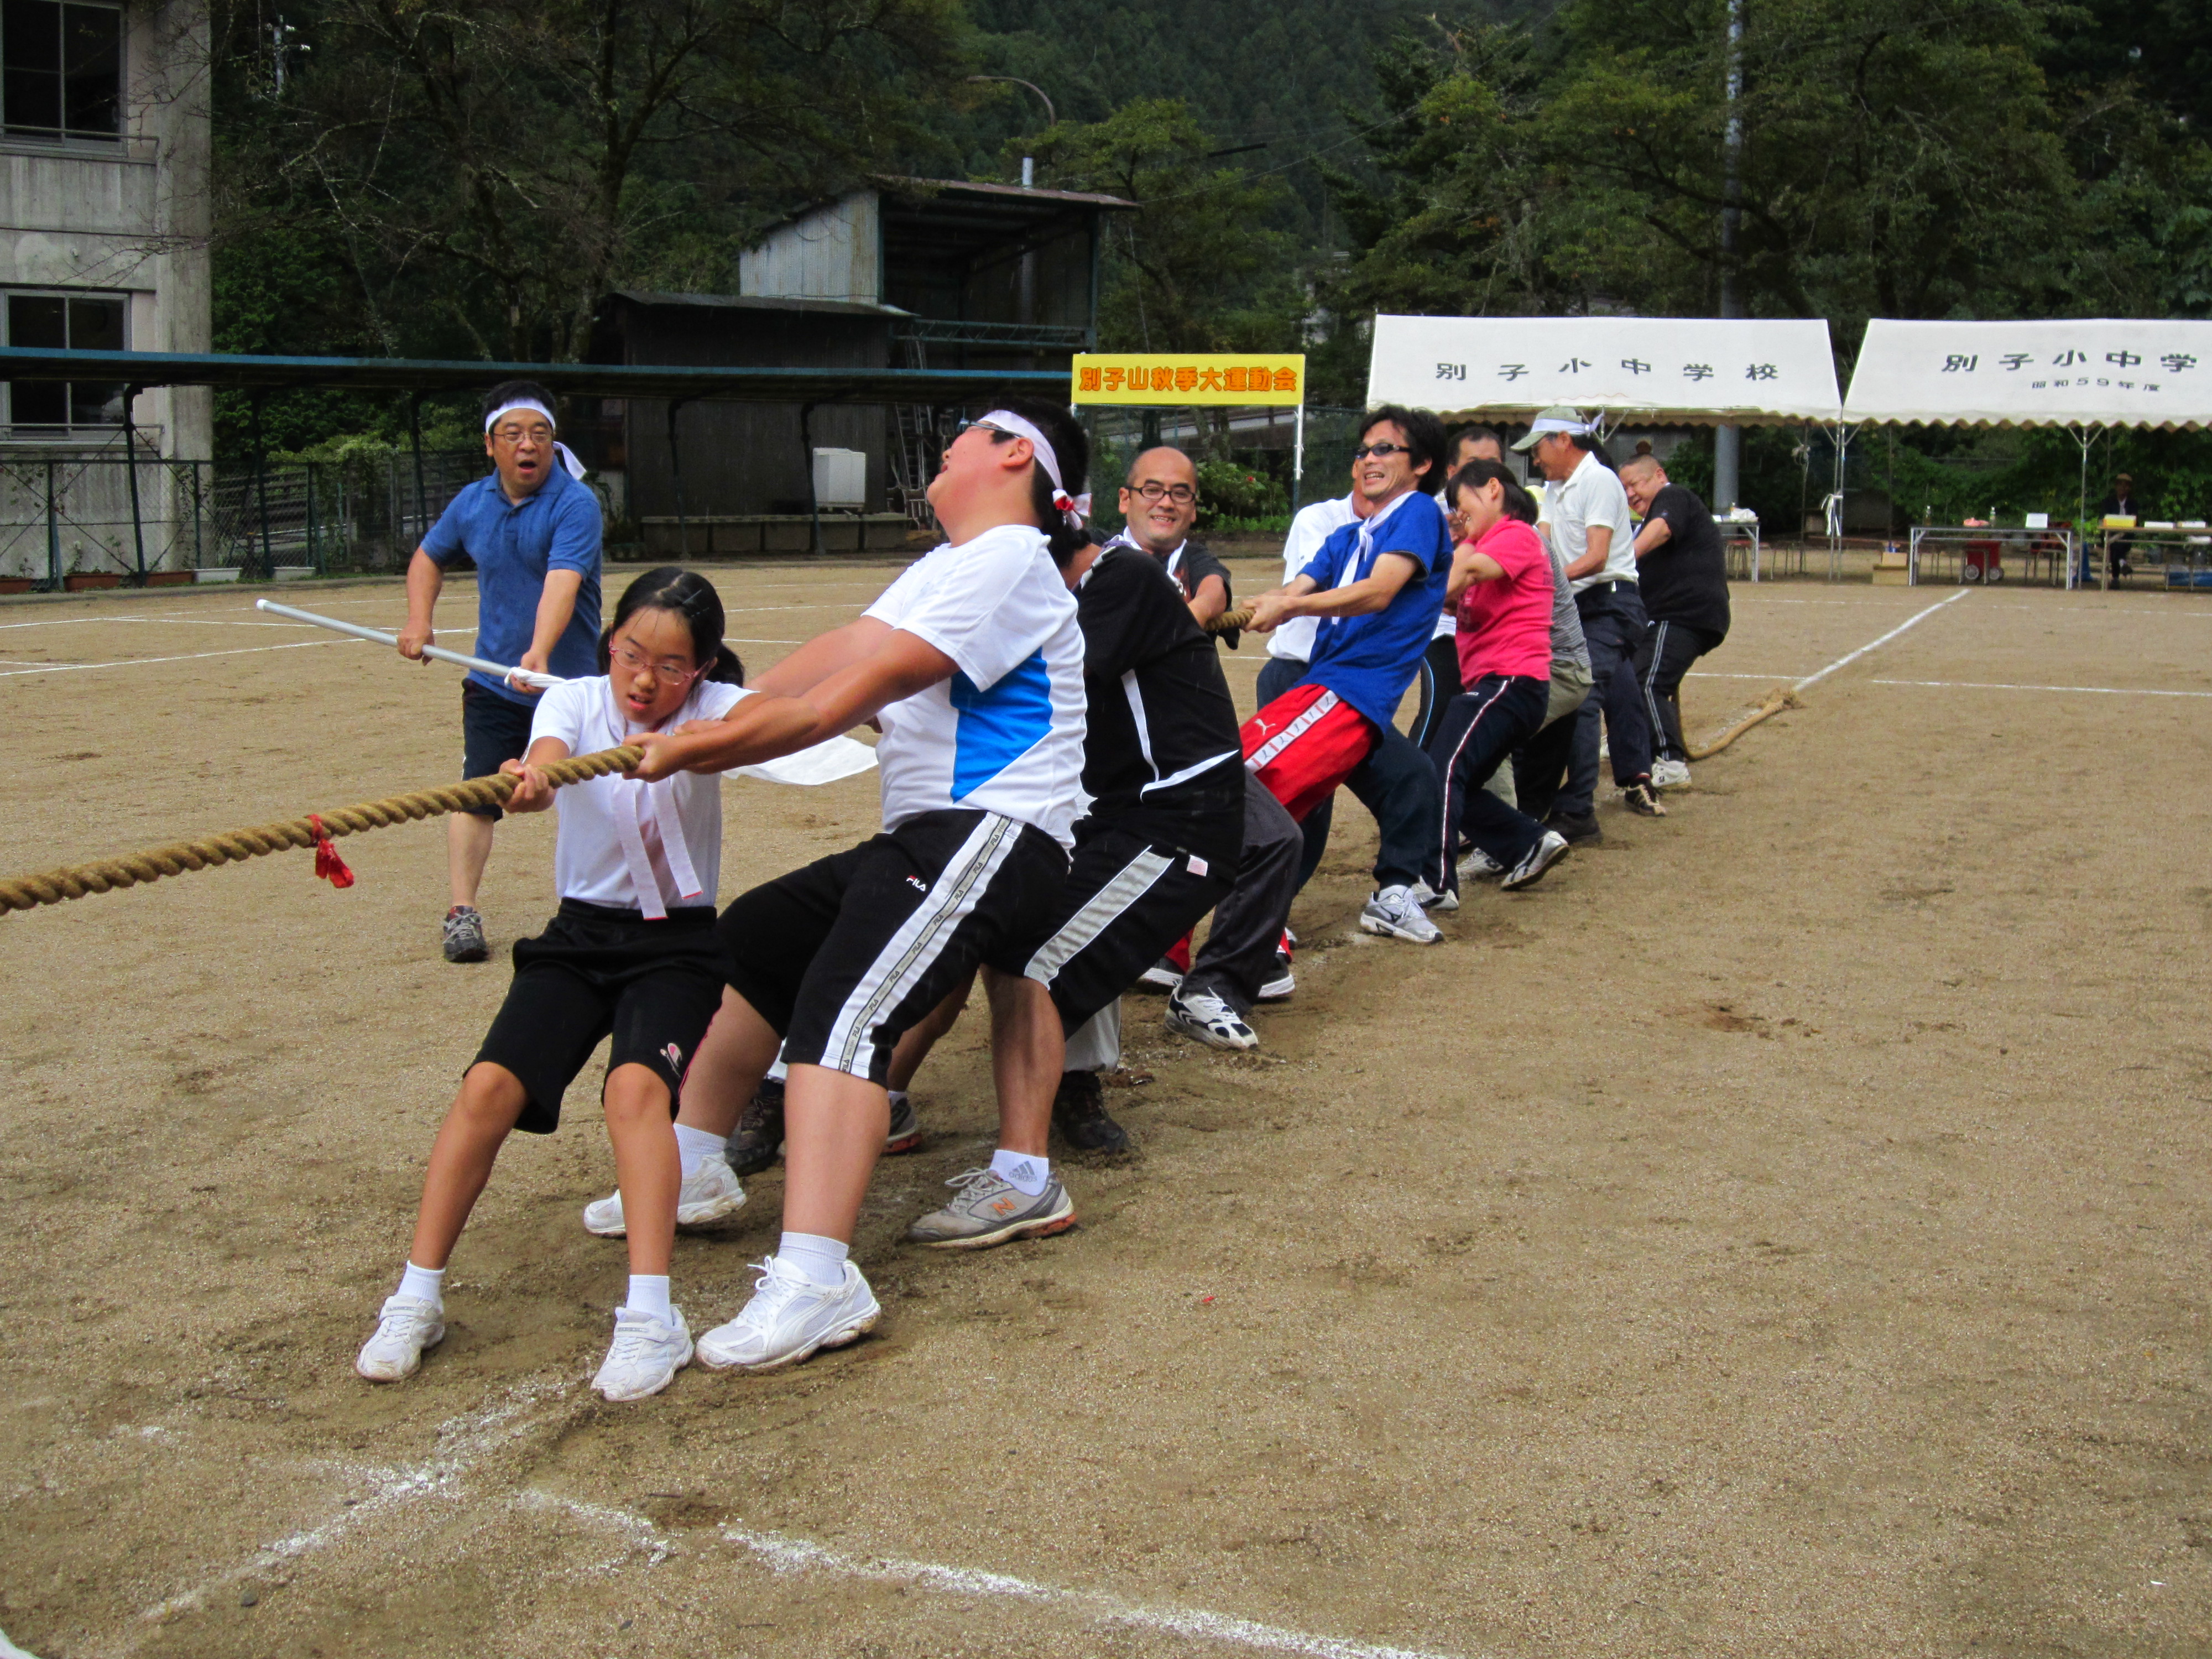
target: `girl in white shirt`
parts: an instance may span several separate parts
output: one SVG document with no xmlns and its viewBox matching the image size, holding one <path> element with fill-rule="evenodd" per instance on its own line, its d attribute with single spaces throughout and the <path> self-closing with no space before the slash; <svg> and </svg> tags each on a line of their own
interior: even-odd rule
<svg viewBox="0 0 2212 1659">
<path fill-rule="evenodd" d="M 501 769 L 520 779 L 505 810 L 522 813 L 559 804 L 556 872 L 561 909 L 539 937 L 516 944 L 514 980 L 432 1148 L 414 1239 L 402 1281 L 356 1362 L 362 1376 L 386 1382 L 410 1376 L 443 1335 L 442 1279 L 448 1257 L 509 1131 L 551 1133 L 565 1092 L 601 1040 L 613 1037 L 603 1103 L 621 1194 L 586 1212 L 592 1231 L 628 1237 L 631 1274 L 610 1352 L 593 1383 L 608 1400 L 639 1399 L 662 1389 L 693 1355 L 692 1337 L 668 1296 L 673 1228 L 718 1219 L 744 1201 L 717 1137 L 672 1126 L 684 1070 L 721 1000 L 725 964 L 714 926 L 721 833 L 719 775 L 683 772 L 653 783 L 607 776 L 553 791 L 540 769 L 550 763 L 725 714 L 742 696 L 743 666 L 723 642 L 724 607 L 704 578 L 667 567 L 641 575 L 625 591 L 598 649 L 601 676 L 556 684 L 538 705 L 527 756 Z"/>
</svg>

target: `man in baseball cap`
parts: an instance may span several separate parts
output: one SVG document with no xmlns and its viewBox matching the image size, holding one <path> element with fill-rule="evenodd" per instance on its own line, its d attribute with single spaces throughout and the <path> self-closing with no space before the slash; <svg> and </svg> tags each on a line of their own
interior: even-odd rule
<svg viewBox="0 0 2212 1659">
<path fill-rule="evenodd" d="M 1601 722 L 1610 745 L 1613 773 L 1626 806 L 1644 816 L 1665 816 L 1651 784 L 1651 735 L 1632 670 L 1633 648 L 1647 624 L 1639 595 L 1629 501 L 1591 423 L 1571 407 L 1543 410 L 1514 449 L 1530 454 L 1550 485 L 1544 496 L 1542 530 L 1565 562 L 1591 661 L 1595 693 L 1564 732 L 1540 733 L 1525 751 L 1526 768 L 1516 767 L 1516 793 L 1524 769 L 1535 785 L 1521 810 L 1546 817 L 1547 825 L 1575 843 L 1601 837 L 1594 810 L 1600 775 Z"/>
</svg>

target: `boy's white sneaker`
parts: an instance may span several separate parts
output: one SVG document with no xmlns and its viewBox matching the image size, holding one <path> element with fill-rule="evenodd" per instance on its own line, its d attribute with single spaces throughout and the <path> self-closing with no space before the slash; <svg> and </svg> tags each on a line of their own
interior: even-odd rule
<svg viewBox="0 0 2212 1659">
<path fill-rule="evenodd" d="M 664 1389 L 690 1360 L 695 1348 L 680 1310 L 672 1309 L 672 1324 L 665 1324 L 649 1314 L 624 1307 L 617 1310 L 614 1336 L 609 1352 L 592 1382 L 594 1389 L 611 1402 L 642 1399 Z"/>
<path fill-rule="evenodd" d="M 855 1340 L 875 1326 L 882 1311 L 864 1276 L 848 1260 L 837 1286 L 819 1286 L 772 1254 L 755 1267 L 762 1274 L 747 1304 L 737 1317 L 700 1338 L 696 1358 L 708 1368 L 768 1371 L 805 1360 L 820 1348 L 840 1346 Z"/>
<path fill-rule="evenodd" d="M 1662 757 L 1655 760 L 1651 773 L 1651 784 L 1656 790 L 1686 787 L 1691 781 L 1690 769 L 1686 762 L 1679 759 Z"/>
<path fill-rule="evenodd" d="M 1434 910 L 1444 913 L 1456 912 L 1460 907 L 1460 900 L 1456 890 L 1437 891 L 1430 888 L 1425 880 L 1417 882 L 1410 890 L 1415 902 L 1425 911 Z"/>
<path fill-rule="evenodd" d="M 679 1227 L 698 1227 L 712 1224 L 735 1212 L 747 1200 L 740 1182 L 725 1158 L 714 1156 L 705 1160 L 691 1175 L 683 1178 L 676 1221 Z M 583 1212 L 584 1224 L 589 1232 L 603 1237 L 624 1237 L 626 1228 L 620 1191 L 609 1197 L 586 1205 Z"/>
<path fill-rule="evenodd" d="M 1358 919 L 1358 926 L 1364 933 L 1424 945 L 1440 942 L 1443 933 L 1425 915 L 1412 889 L 1401 884 L 1379 890 L 1365 904 Z"/>
<path fill-rule="evenodd" d="M 1170 997 L 1164 1023 L 1167 1031 L 1195 1040 L 1210 1047 L 1233 1051 L 1249 1051 L 1260 1046 L 1257 1035 L 1226 1000 L 1210 992 L 1186 992 L 1180 988 Z"/>
<path fill-rule="evenodd" d="M 356 1356 L 356 1369 L 359 1376 L 374 1382 L 397 1382 L 417 1371 L 423 1352 L 440 1342 L 446 1333 L 441 1304 L 414 1297 L 394 1294 L 383 1303 L 377 1328 Z"/>
<path fill-rule="evenodd" d="M 1457 866 L 1458 878 L 1462 884 L 1471 881 L 1499 878 L 1507 873 L 1507 869 L 1479 847 L 1470 850 L 1462 858 Z"/>
</svg>

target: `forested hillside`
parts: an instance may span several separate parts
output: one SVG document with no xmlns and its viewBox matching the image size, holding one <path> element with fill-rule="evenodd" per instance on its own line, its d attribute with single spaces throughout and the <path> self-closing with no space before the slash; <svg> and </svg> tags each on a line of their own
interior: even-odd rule
<svg viewBox="0 0 2212 1659">
<path fill-rule="evenodd" d="M 1373 312 L 1711 313 L 1728 269 L 1750 314 L 1827 317 L 1847 365 L 1866 316 L 2212 315 L 2212 7 L 2186 0 L 1753 0 L 1741 48 L 1743 238 L 1733 257 L 1721 248 L 1726 0 L 1545 0 L 1438 7 L 1419 0 L 485 0 L 441 10 L 404 0 L 300 0 L 282 58 L 261 9 L 218 13 L 217 338 L 224 349 L 533 358 L 574 354 L 598 296 L 613 287 L 732 291 L 737 255 L 775 216 L 881 169 L 1010 180 L 1033 155 L 1042 185 L 1115 191 L 1140 204 L 1111 238 L 1102 324 L 1110 346 L 1308 349 L 1325 400 L 1357 401 Z M 386 412 L 297 403 L 273 414 L 280 441 Z M 1766 459 L 1799 483 L 1785 447 Z"/>
</svg>

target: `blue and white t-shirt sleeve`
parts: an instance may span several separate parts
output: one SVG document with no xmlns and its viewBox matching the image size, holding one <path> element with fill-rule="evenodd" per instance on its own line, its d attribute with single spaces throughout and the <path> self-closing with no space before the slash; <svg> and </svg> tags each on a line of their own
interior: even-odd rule
<svg viewBox="0 0 2212 1659">
<path fill-rule="evenodd" d="M 863 613 L 866 617 L 879 621 L 895 629 L 902 626 L 902 619 L 927 581 L 927 574 L 932 555 L 908 566 Z"/>
<path fill-rule="evenodd" d="M 604 677 L 565 681 L 547 690 L 538 699 L 533 715 L 530 742 L 533 744 L 550 737 L 563 743 L 572 755 L 584 751 L 584 728 L 592 697 L 605 696 L 607 681 Z"/>
<path fill-rule="evenodd" d="M 597 493 L 580 483 L 564 491 L 556 511 L 548 560 L 548 569 L 574 569 L 592 577 L 599 574 L 601 568 L 602 520 Z"/>
<path fill-rule="evenodd" d="M 916 636 L 949 657 L 976 690 L 986 690 L 1038 653 L 1073 611 L 1073 599 L 1053 576 L 1050 592 L 1041 578 L 1037 562 L 1042 543 L 1038 532 L 1016 529 L 1012 534 L 990 531 L 958 550 L 896 616 L 884 615 L 897 586 L 869 612 Z"/>
</svg>

